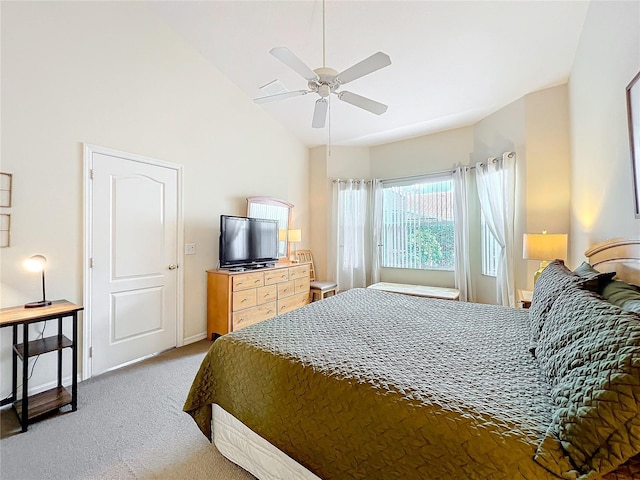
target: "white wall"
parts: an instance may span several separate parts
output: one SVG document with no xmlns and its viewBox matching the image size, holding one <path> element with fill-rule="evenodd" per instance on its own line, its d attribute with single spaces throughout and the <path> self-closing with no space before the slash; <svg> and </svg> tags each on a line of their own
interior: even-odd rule
<svg viewBox="0 0 640 480">
<path fill-rule="evenodd" d="M 323 280 L 328 278 L 328 272 L 332 270 L 329 265 L 328 246 L 331 220 L 332 180 L 340 178 L 371 178 L 369 164 L 369 149 L 365 147 L 318 146 L 310 150 L 309 192 L 311 232 L 310 247 L 313 253 L 317 279 Z"/>
<path fill-rule="evenodd" d="M 591 2 L 576 55 L 569 83 L 571 131 L 571 260 L 575 265 L 584 259 L 584 251 L 593 244 L 614 237 L 640 238 L 640 220 L 634 218 L 632 187 L 632 176 L 625 96 L 625 88 L 640 68 L 640 3 L 636 1 L 621 2 Z"/>
<path fill-rule="evenodd" d="M 282 198 L 294 204 L 293 221 L 296 226 L 308 231 L 308 153 L 306 147 L 274 121 L 178 36 L 148 13 L 141 2 L 2 2 L 1 171 L 14 174 L 14 207 L 2 210 L 12 214 L 12 247 L 1 250 L 1 306 L 19 305 L 39 298 L 39 279 L 22 268 L 22 259 L 39 252 L 49 259 L 47 278 L 48 298 L 83 303 L 83 209 L 82 142 L 134 153 L 184 165 L 184 242 L 197 244 L 197 255 L 184 257 L 184 338 L 193 340 L 206 336 L 206 268 L 214 268 L 217 262 L 217 241 L 220 214 L 245 214 L 247 196 L 266 195 Z M 1 330 L 1 396 L 10 393 L 10 328 Z M 31 385 L 37 386 L 55 379 L 55 355 L 45 355 L 37 364 Z"/>
<path fill-rule="evenodd" d="M 539 233 L 546 229 L 549 233 L 569 233 L 569 206 L 570 190 L 568 96 L 567 85 L 561 85 L 531 93 L 498 111 L 474 125 L 474 162 L 482 161 L 488 157 L 497 156 L 506 151 L 516 151 L 516 203 L 514 233 L 514 259 L 516 288 L 533 289 L 533 273 L 539 268 L 539 262 L 522 259 L 522 239 L 524 233 Z M 490 302 L 495 296 L 495 282 L 493 278 L 482 276 L 480 272 L 480 239 L 474 236 L 480 231 L 479 224 L 472 229 L 472 271 L 477 287 L 477 300 Z M 472 217 L 475 222 L 479 222 L 480 214 L 478 209 Z"/>
</svg>

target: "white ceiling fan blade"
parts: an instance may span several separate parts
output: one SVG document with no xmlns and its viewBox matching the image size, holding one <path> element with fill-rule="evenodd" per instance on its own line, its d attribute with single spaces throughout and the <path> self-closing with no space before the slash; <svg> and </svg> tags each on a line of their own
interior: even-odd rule
<svg viewBox="0 0 640 480">
<path fill-rule="evenodd" d="M 362 96 L 353 93 L 348 91 L 344 91 L 337 93 L 339 99 L 353 105 L 368 111 L 377 115 L 380 115 L 386 112 L 388 106 L 378 102 Z"/>
<path fill-rule="evenodd" d="M 340 84 L 344 84 L 383 68 L 391 64 L 391 61 L 389 56 L 381 52 L 378 52 L 338 74 L 337 79 Z"/>
<path fill-rule="evenodd" d="M 328 100 L 325 98 L 319 98 L 316 102 L 313 115 L 312 126 L 314 128 L 324 128 L 326 121 L 327 114 L 328 108 Z"/>
<path fill-rule="evenodd" d="M 293 97 L 300 96 L 311 93 L 311 91 L 305 90 L 294 91 L 288 92 L 256 98 L 255 97 L 254 102 L 258 104 L 270 102 L 274 101 L 278 101 Z"/>
<path fill-rule="evenodd" d="M 300 60 L 295 54 L 285 47 L 276 47 L 270 50 L 271 54 L 285 64 L 290 68 L 309 81 L 318 81 L 318 75 Z"/>
</svg>

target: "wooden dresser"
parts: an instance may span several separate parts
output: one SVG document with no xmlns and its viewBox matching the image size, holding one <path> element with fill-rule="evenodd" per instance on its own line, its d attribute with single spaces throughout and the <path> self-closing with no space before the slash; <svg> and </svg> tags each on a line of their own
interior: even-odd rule
<svg viewBox="0 0 640 480">
<path fill-rule="evenodd" d="M 276 267 L 240 272 L 231 272 L 227 270 L 207 270 L 207 338 L 212 340 L 219 336 L 306 305 L 309 301 L 309 264 L 285 264 L 276 264 Z"/>
</svg>

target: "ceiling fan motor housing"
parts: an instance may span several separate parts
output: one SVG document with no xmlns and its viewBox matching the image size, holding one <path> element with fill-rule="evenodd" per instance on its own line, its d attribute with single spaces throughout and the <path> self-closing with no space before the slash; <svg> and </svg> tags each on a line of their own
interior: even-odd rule
<svg viewBox="0 0 640 480">
<path fill-rule="evenodd" d="M 326 97 L 337 89 L 340 85 L 337 79 L 338 73 L 336 70 L 326 67 L 321 67 L 314 70 L 319 79 L 309 82 L 309 88 L 317 93 L 322 97 Z"/>
</svg>

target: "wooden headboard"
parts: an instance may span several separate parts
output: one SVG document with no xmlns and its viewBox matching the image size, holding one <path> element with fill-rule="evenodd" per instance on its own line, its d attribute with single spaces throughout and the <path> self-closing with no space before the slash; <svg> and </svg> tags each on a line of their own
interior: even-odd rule
<svg viewBox="0 0 640 480">
<path fill-rule="evenodd" d="M 615 271 L 618 279 L 635 284 L 640 284 L 640 240 L 622 239 L 618 238 L 605 241 L 597 244 L 585 251 L 585 255 L 588 259 L 589 263 L 601 271 Z"/>
</svg>

